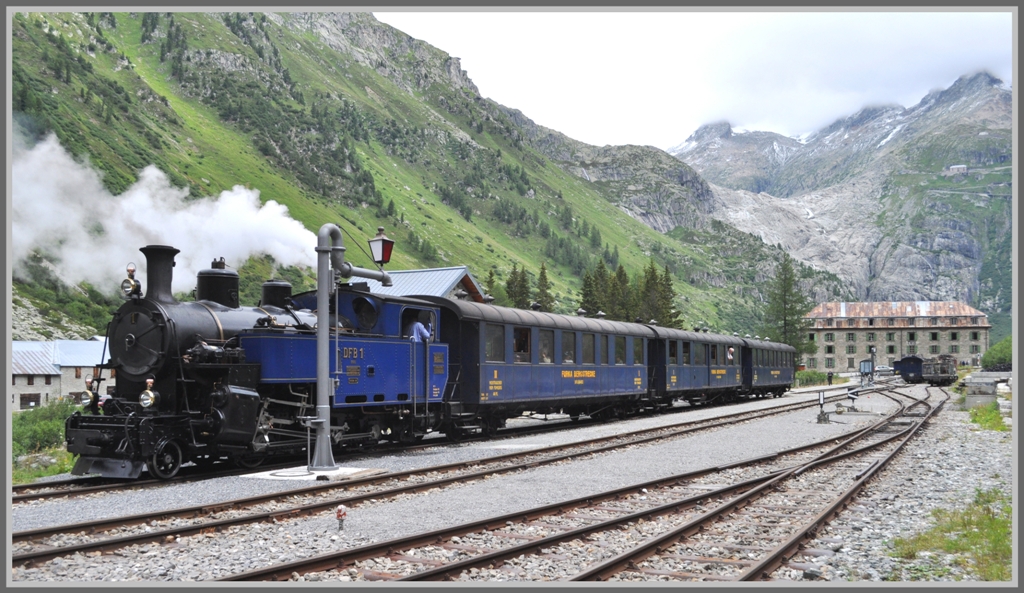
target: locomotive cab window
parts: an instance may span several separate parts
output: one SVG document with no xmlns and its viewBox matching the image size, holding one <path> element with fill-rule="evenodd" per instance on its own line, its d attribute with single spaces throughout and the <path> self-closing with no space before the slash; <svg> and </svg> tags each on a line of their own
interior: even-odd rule
<svg viewBox="0 0 1024 593">
<path fill-rule="evenodd" d="M 531 361 L 530 356 L 530 342 L 531 332 L 530 328 L 513 328 L 513 342 L 514 362 L 521 363 L 527 363 Z"/>
<path fill-rule="evenodd" d="M 582 337 L 582 364 L 595 364 L 596 357 L 595 356 L 595 334 L 585 333 Z"/>
<path fill-rule="evenodd" d="M 352 305 L 356 318 L 359 329 L 363 331 L 371 331 L 376 324 L 378 319 L 378 314 L 376 309 L 371 300 L 364 297 L 359 297 L 354 299 Z M 405 327 L 403 322 L 403 328 Z"/>
<path fill-rule="evenodd" d="M 626 340 L 625 336 L 615 336 L 615 350 L 614 357 L 616 366 L 626 364 Z"/>
<path fill-rule="evenodd" d="M 575 333 L 571 332 L 562 332 L 562 362 L 566 364 L 573 364 L 576 360 L 576 341 L 577 337 Z"/>
<path fill-rule="evenodd" d="M 643 339 L 638 337 L 633 337 L 633 365 L 640 365 L 644 364 L 644 348 Z"/>
<path fill-rule="evenodd" d="M 552 363 L 554 359 L 554 330 L 539 330 L 539 361 L 542 363 Z"/>
<path fill-rule="evenodd" d="M 668 344 L 669 348 L 668 357 L 668 364 L 678 364 L 678 342 L 675 340 L 669 340 Z"/>
<path fill-rule="evenodd" d="M 485 360 L 491 362 L 505 362 L 505 355 L 504 351 L 505 339 L 505 327 L 500 325 L 487 324 L 485 327 Z"/>
</svg>

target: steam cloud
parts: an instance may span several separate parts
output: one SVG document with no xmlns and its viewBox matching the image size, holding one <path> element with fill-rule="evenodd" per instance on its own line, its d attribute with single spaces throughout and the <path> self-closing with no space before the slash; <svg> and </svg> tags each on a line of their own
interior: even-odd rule
<svg viewBox="0 0 1024 593">
<path fill-rule="evenodd" d="M 316 266 L 316 235 L 288 216 L 287 207 L 271 200 L 261 206 L 259 192 L 238 185 L 215 198 L 187 201 L 188 189 L 174 188 L 164 173 L 152 165 L 143 169 L 136 183 L 116 197 L 103 187 L 100 174 L 89 166 L 75 161 L 52 134 L 31 148 L 23 139 L 15 137 L 12 164 L 12 256 L 14 276 L 24 277 L 24 261 L 35 249 L 56 257 L 57 275 L 71 285 L 85 280 L 102 292 L 111 293 L 125 276 L 125 264 L 135 262 L 145 289 L 145 259 L 139 248 L 151 244 L 170 245 L 180 250 L 175 259 L 172 290 L 185 293 L 194 287 L 197 271 L 208 268 L 213 259 L 223 257 L 229 267 L 238 268 L 253 254 L 270 254 L 279 265 Z"/>
</svg>

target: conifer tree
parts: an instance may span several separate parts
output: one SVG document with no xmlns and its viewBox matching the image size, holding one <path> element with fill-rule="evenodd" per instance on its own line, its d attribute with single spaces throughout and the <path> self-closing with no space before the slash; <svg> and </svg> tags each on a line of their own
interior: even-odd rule
<svg viewBox="0 0 1024 593">
<path fill-rule="evenodd" d="M 506 293 L 511 302 L 512 306 L 516 308 L 529 308 L 529 286 L 525 268 L 520 271 L 514 263 L 513 267 L 506 282 Z"/>
<path fill-rule="evenodd" d="M 535 301 L 541 306 L 540 311 L 551 312 L 554 306 L 554 297 L 550 294 L 551 285 L 548 279 L 546 268 L 546 264 L 542 262 L 542 266 L 538 275 L 536 286 Z"/>
<path fill-rule="evenodd" d="M 775 277 L 767 286 L 767 303 L 764 313 L 761 335 L 770 337 L 772 341 L 788 344 L 796 348 L 798 354 L 794 359 L 794 364 L 799 364 L 800 354 L 809 354 L 816 351 L 815 344 L 808 339 L 810 321 L 805 315 L 814 308 L 814 303 L 801 291 L 792 258 L 786 252 L 777 266 Z"/>
</svg>

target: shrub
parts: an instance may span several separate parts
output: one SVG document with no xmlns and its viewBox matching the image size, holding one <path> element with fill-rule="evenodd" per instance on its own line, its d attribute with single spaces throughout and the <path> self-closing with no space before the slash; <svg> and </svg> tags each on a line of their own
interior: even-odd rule
<svg viewBox="0 0 1024 593">
<path fill-rule="evenodd" d="M 12 460 L 21 455 L 38 452 L 49 447 L 57 447 L 63 445 L 65 437 L 64 432 L 66 418 L 80 408 L 76 402 L 67 400 L 60 400 L 34 409 L 22 411 L 13 415 L 12 422 Z"/>
<path fill-rule="evenodd" d="M 821 372 L 812 370 L 804 370 L 800 371 L 797 371 L 795 377 L 800 386 L 805 386 L 823 384 L 827 384 L 827 375 Z"/>
<path fill-rule="evenodd" d="M 1012 363 L 1012 335 L 1005 338 L 987 350 L 980 360 L 983 368 L 988 369 L 1000 364 Z"/>
</svg>

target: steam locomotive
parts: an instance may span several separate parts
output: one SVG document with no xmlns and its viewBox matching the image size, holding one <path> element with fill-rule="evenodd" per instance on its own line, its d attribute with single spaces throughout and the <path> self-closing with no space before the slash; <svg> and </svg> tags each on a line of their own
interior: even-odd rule
<svg viewBox="0 0 1024 593">
<path fill-rule="evenodd" d="M 178 302 L 170 291 L 176 248 L 154 244 L 141 249 L 147 258 L 148 286 L 144 295 L 131 267 L 121 289 L 126 301 L 115 313 L 106 331 L 110 357 L 101 367 L 117 374 L 116 391 L 100 410 L 88 407 L 66 419 L 67 450 L 79 456 L 72 474 L 98 473 L 110 477 L 138 478 L 144 468 L 159 478 L 172 478 L 184 463 L 207 464 L 223 460 L 253 468 L 273 454 L 303 452 L 309 445 L 309 428 L 319 418 L 327 422 L 330 447 L 377 444 L 382 441 L 414 442 L 431 433 L 442 433 L 454 441 L 471 434 L 491 434 L 525 412 L 612 418 L 667 409 L 678 399 L 697 405 L 782 394 L 792 385 L 795 349 L 784 344 L 725 335 L 508 308 L 430 296 L 400 297 L 371 293 L 364 282 L 325 282 L 317 291 L 292 295 L 290 283 L 266 281 L 257 307 L 239 305 L 239 276 L 220 260 L 198 274 L 194 302 Z M 430 340 L 411 341 L 406 328 L 416 319 L 430 328 Z M 318 404 L 318 387 L 329 385 L 329 405 Z M 357 275 L 349 265 L 333 260 L 347 272 L 339 276 Z M 322 264 L 319 276 L 332 277 Z"/>
</svg>

